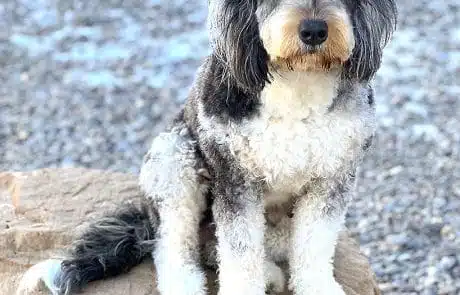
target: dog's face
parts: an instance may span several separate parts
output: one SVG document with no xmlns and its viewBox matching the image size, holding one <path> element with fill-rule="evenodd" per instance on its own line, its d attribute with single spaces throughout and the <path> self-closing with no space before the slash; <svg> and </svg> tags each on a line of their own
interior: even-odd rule
<svg viewBox="0 0 460 295">
<path fill-rule="evenodd" d="M 351 55 L 355 42 L 351 20 L 344 4 L 339 0 L 266 0 L 260 2 L 256 14 L 259 25 L 260 37 L 269 56 L 271 65 L 275 68 L 290 69 L 299 71 L 325 69 L 341 66 Z"/>
<path fill-rule="evenodd" d="M 382 51 L 393 31 L 396 23 L 396 9 L 394 0 L 210 0 L 209 22 L 211 26 L 211 39 L 214 45 L 214 52 L 226 65 L 232 77 L 241 88 L 250 91 L 260 91 L 269 77 L 269 70 L 290 70 L 297 71 L 328 70 L 332 68 L 340 68 L 346 77 L 361 80 L 368 80 L 373 77 L 380 65 Z"/>
</svg>

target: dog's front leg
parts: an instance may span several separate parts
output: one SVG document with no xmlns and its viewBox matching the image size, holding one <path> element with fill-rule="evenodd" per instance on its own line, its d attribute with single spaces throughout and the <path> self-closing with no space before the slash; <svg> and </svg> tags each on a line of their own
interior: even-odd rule
<svg viewBox="0 0 460 295">
<path fill-rule="evenodd" d="M 307 193 L 298 200 L 294 209 L 294 215 L 292 221 L 292 237 L 289 259 L 291 276 L 290 287 L 295 295 L 345 295 L 343 289 L 335 280 L 333 273 L 333 260 L 338 234 L 343 225 L 346 207 L 350 194 L 349 190 L 352 180 L 348 179 L 339 183 L 335 181 L 319 180 L 309 187 Z"/>
<path fill-rule="evenodd" d="M 264 262 L 264 210 L 261 195 L 261 190 L 254 185 L 246 181 L 240 176 L 231 175 L 227 173 L 217 178 L 215 193 L 216 198 L 214 203 L 213 212 L 216 224 L 218 243 L 217 249 L 219 262 L 219 295 L 265 295 Z"/>
<path fill-rule="evenodd" d="M 178 127 L 167 133 L 163 133 L 155 138 L 142 166 L 140 177 L 140 184 L 147 197 L 158 210 L 160 222 L 153 255 L 157 273 L 157 287 L 161 295 L 206 295 L 205 276 L 199 265 L 199 248 L 198 233 L 199 225 L 205 206 L 205 194 L 207 187 L 206 183 L 201 182 L 196 170 L 200 160 L 196 157 L 194 144 L 188 135 L 185 127 Z"/>
</svg>

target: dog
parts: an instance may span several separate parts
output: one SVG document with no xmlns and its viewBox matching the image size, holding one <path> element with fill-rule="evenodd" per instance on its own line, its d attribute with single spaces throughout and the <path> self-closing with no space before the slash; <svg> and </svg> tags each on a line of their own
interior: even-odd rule
<svg viewBox="0 0 460 295">
<path fill-rule="evenodd" d="M 140 174 L 140 186 L 145 194 L 145 204 L 141 209 L 130 205 L 111 215 L 95 221 L 75 244 L 67 259 L 48 261 L 35 267 L 47 275 L 46 283 L 54 294 L 68 294 L 77 291 L 87 283 L 127 271 L 149 255 L 153 256 L 157 271 L 158 289 L 161 295 L 203 295 L 207 293 L 203 263 L 218 268 L 219 295 L 241 294 L 264 295 L 267 290 L 275 293 L 283 291 L 286 285 L 296 295 L 344 295 L 344 291 L 334 278 L 332 261 L 338 234 L 343 227 L 347 206 L 351 202 L 354 192 L 356 170 L 372 143 L 376 125 L 372 80 L 380 66 L 383 50 L 396 27 L 397 9 L 393 0 L 210 0 L 208 22 L 212 52 L 200 67 L 186 103 L 170 127 L 155 138 L 144 160 Z M 204 230 L 217 239 L 206 242 L 199 240 Z M 280 266 L 283 262 L 288 264 L 288 280 Z"/>
</svg>

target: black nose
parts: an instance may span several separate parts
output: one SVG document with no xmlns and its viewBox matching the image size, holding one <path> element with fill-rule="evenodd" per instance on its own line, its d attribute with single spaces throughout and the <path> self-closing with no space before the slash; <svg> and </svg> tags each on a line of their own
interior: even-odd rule
<svg viewBox="0 0 460 295">
<path fill-rule="evenodd" d="M 305 20 L 301 22 L 299 28 L 299 32 L 300 38 L 305 44 L 313 46 L 322 44 L 327 39 L 328 35 L 328 27 L 326 22 L 322 20 Z"/>
</svg>

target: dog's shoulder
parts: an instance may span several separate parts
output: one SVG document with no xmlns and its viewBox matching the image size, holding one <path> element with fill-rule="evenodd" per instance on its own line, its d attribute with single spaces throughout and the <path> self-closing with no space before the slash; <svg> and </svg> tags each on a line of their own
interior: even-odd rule
<svg viewBox="0 0 460 295">
<path fill-rule="evenodd" d="M 202 108 L 207 117 L 211 117 L 217 121 L 224 122 L 228 121 L 239 122 L 257 115 L 260 107 L 260 94 L 256 93 L 250 93 L 241 89 L 229 75 L 226 68 L 218 58 L 214 55 L 210 55 L 206 59 L 198 71 L 187 101 L 186 108 L 189 114 L 197 114 L 199 106 Z"/>
</svg>

